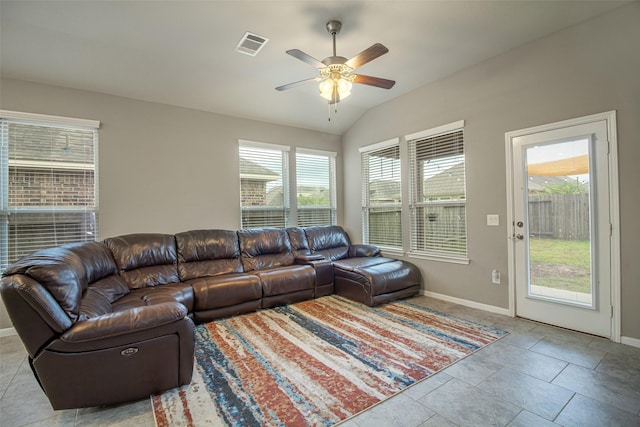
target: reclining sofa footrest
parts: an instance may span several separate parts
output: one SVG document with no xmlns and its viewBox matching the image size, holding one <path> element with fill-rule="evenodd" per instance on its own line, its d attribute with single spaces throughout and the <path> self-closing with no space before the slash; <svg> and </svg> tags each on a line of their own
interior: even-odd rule
<svg viewBox="0 0 640 427">
<path fill-rule="evenodd" d="M 371 306 L 376 306 L 386 302 L 415 295 L 419 292 L 421 283 L 421 274 L 416 266 L 405 261 L 381 257 L 372 258 L 351 258 L 334 261 L 334 279 L 335 293 L 346 298 Z"/>
</svg>

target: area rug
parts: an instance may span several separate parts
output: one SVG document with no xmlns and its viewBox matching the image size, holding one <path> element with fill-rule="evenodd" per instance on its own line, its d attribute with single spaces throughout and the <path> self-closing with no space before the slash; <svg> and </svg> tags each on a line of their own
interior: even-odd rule
<svg viewBox="0 0 640 427">
<path fill-rule="evenodd" d="M 405 301 L 396 302 L 372 308 L 335 296 L 317 299 L 233 317 L 197 326 L 194 374 L 191 384 L 151 397 L 156 426 L 329 426 L 348 418 L 382 401 L 505 335 L 504 331 L 452 316 Z"/>
</svg>

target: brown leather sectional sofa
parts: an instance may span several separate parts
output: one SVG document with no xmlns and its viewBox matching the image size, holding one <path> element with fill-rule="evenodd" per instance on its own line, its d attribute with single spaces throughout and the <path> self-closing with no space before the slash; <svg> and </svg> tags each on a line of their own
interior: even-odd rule
<svg viewBox="0 0 640 427">
<path fill-rule="evenodd" d="M 215 319 L 335 293 L 372 306 L 418 293 L 421 283 L 420 271 L 410 263 L 381 256 L 376 246 L 353 245 L 342 228 L 335 226 L 305 228 L 191 231 L 175 234 L 133 234 L 106 239 L 102 242 L 74 244 L 39 251 L 20 260 L 6 270 L 0 283 L 0 291 L 11 320 L 27 350 L 32 370 L 55 410 L 113 404 L 141 398 L 189 383 L 192 377 L 194 345 L 193 322 L 207 322 Z"/>
</svg>

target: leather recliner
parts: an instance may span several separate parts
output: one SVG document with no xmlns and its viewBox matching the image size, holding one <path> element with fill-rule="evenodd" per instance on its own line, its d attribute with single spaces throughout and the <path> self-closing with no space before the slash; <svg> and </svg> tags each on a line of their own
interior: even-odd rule
<svg viewBox="0 0 640 427">
<path fill-rule="evenodd" d="M 152 301 L 135 307 L 118 309 L 113 303 L 129 294 L 130 290 L 121 275 L 107 246 L 97 242 L 92 242 L 42 250 L 24 258 L 11 266 L 4 273 L 2 284 L 2 296 L 15 328 L 27 350 L 31 367 L 54 409 L 63 409 L 114 404 L 139 399 L 172 388 L 189 383 L 192 377 L 194 345 L 194 326 L 184 305 L 174 300 Z"/>
</svg>

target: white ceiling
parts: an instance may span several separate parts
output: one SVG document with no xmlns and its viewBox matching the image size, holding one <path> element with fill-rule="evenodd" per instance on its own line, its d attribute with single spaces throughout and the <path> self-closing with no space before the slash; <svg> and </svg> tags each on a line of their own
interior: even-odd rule
<svg viewBox="0 0 640 427">
<path fill-rule="evenodd" d="M 7 77 L 93 91 L 241 117 L 342 134 L 367 110 L 417 88 L 509 50 L 618 7 L 627 2 L 605 1 L 244 1 L 10 1 L 0 0 L 1 50 L 0 64 L 2 75 Z M 332 42 L 324 24 L 331 19 L 342 20 L 343 28 L 337 39 L 337 55 L 349 58 L 379 41 L 391 51 L 357 70 L 365 74 L 396 80 L 396 85 L 390 90 L 355 84 L 351 97 L 338 104 L 338 113 L 328 122 L 328 107 L 313 84 L 281 92 L 274 90 L 276 86 L 316 76 L 317 72 L 313 67 L 286 54 L 285 50 L 297 48 L 320 60 L 332 54 Z M 256 58 L 236 52 L 235 47 L 246 30 L 270 39 Z"/>
</svg>

